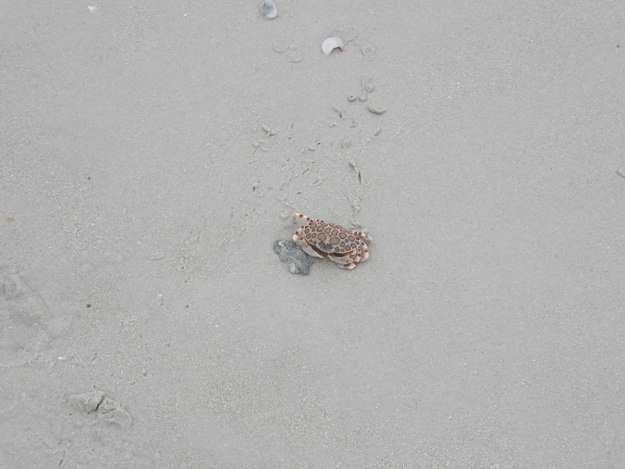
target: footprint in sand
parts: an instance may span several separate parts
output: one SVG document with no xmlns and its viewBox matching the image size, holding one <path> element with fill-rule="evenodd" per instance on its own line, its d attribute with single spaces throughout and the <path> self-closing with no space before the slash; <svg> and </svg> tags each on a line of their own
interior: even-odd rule
<svg viewBox="0 0 625 469">
<path fill-rule="evenodd" d="M 36 357 L 48 348 L 52 337 L 45 330 L 51 319 L 50 310 L 42 298 L 33 289 L 29 287 L 19 275 L 0 270 L 0 366 L 8 367 L 21 365 Z"/>
</svg>

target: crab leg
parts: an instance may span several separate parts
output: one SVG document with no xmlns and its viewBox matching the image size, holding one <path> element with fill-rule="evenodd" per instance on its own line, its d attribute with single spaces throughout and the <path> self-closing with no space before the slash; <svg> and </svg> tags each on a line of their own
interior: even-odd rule
<svg viewBox="0 0 625 469">
<path fill-rule="evenodd" d="M 328 258 L 334 262 L 340 265 L 344 265 L 349 264 L 353 261 L 351 257 L 347 254 L 341 254 L 339 255 L 331 253 L 328 253 Z"/>
<path fill-rule="evenodd" d="M 338 266 L 343 269 L 351 270 L 354 269 L 359 262 L 361 258 L 360 254 L 358 253 L 354 259 L 353 258 L 352 262 L 346 265 L 339 264 Z"/>
<path fill-rule="evenodd" d="M 302 236 L 304 229 L 304 227 L 300 227 L 293 236 L 293 240 L 294 242 L 298 242 L 298 239 Z"/>
<path fill-rule="evenodd" d="M 314 220 L 304 215 L 297 213 L 295 213 L 293 218 L 294 218 L 295 222 L 298 218 L 310 223 L 314 222 Z"/>
<path fill-rule="evenodd" d="M 370 243 L 372 242 L 372 238 L 364 232 L 354 231 L 353 233 L 354 235 L 359 237 L 366 243 Z"/>
<path fill-rule="evenodd" d="M 362 261 L 364 261 L 368 260 L 369 256 L 369 252 L 366 244 L 365 243 L 361 243 L 360 247 L 362 252 Z"/>
<path fill-rule="evenodd" d="M 329 254 L 328 256 L 337 263 L 339 268 L 351 270 L 361 261 L 362 257 L 359 249 L 350 253 L 342 258 L 340 258 L 340 263 L 336 260 Z"/>
<path fill-rule="evenodd" d="M 324 256 L 315 251 L 312 246 L 311 246 L 307 244 L 306 245 L 300 244 L 300 246 L 305 253 L 313 257 L 323 258 Z"/>
</svg>

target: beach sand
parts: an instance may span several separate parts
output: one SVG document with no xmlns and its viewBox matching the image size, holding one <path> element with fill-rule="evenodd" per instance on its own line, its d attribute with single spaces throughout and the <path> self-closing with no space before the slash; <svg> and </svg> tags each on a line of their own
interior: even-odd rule
<svg viewBox="0 0 625 469">
<path fill-rule="evenodd" d="M 625 467 L 625 282 L 623 204 L 625 193 L 625 33 L 622 2 L 572 1 L 564 8 L 546 1 L 436 2 L 277 2 L 278 17 L 270 20 L 260 14 L 258 2 L 58 2 L 6 0 L 0 20 L 0 467 L 311 467 Z M 276 240 L 289 240 L 300 225 L 291 220 L 295 212 L 370 233 L 370 259 L 347 272 L 326 259 L 316 259 L 308 275 L 293 275 L 272 249 Z M 339 36 L 346 46 L 325 56 L 320 44 L 330 36 Z"/>
</svg>

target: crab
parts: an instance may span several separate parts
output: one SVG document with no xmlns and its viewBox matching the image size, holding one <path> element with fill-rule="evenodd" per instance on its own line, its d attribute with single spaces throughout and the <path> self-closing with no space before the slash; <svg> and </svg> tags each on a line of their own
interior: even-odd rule
<svg viewBox="0 0 625 469">
<path fill-rule="evenodd" d="M 302 214 L 295 213 L 294 220 L 301 219 L 307 224 L 299 228 L 293 237 L 293 241 L 299 245 L 306 254 L 315 257 L 323 258 L 326 253 L 328 258 L 337 264 L 339 268 L 352 270 L 359 262 L 368 260 L 369 254 L 367 243 L 372 243 L 372 238 L 363 232 L 349 230 L 339 225 L 328 223 L 318 219 L 314 220 Z"/>
</svg>

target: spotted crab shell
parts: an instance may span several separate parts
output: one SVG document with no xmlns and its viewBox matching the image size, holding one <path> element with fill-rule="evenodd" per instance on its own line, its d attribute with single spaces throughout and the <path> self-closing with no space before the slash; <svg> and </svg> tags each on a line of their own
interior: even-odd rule
<svg viewBox="0 0 625 469">
<path fill-rule="evenodd" d="M 315 249 L 325 253 L 340 254 L 346 254 L 357 249 L 362 242 L 359 237 L 349 230 L 341 226 L 316 220 L 304 227 L 303 236 L 309 244 Z"/>
</svg>

